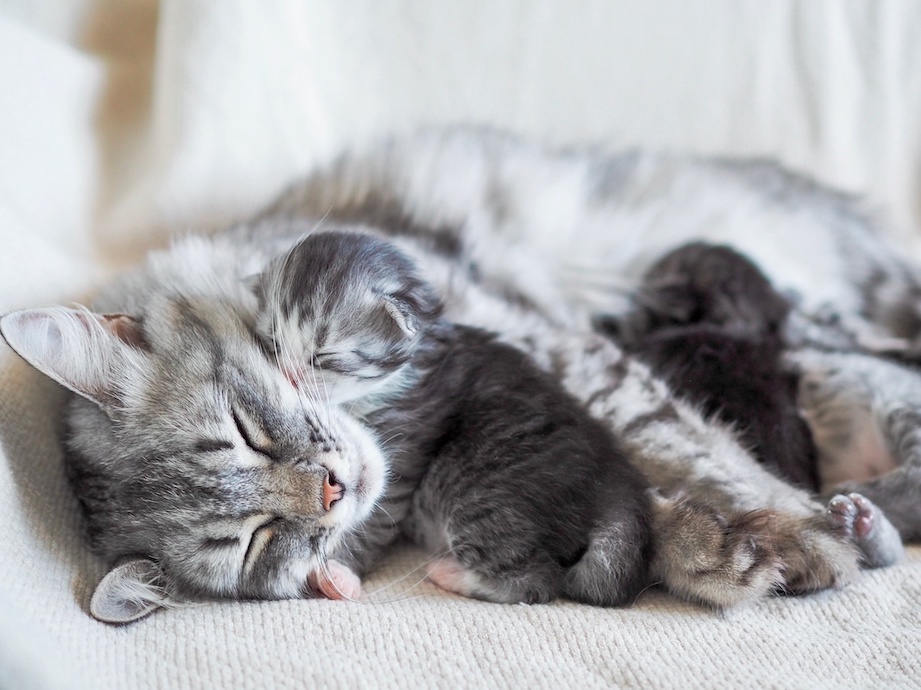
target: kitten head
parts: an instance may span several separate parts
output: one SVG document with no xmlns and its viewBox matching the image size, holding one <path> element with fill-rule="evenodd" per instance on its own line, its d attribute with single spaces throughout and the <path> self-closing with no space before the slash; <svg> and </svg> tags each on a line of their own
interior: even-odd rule
<svg viewBox="0 0 921 690">
<path fill-rule="evenodd" d="M 32 365 L 79 395 L 69 402 L 66 440 L 68 473 L 83 510 L 88 537 L 95 551 L 116 565 L 98 587 L 91 603 L 92 615 L 107 622 L 128 622 L 176 601 L 207 598 L 291 598 L 310 595 L 308 577 L 323 566 L 326 552 L 367 516 L 383 489 L 385 465 L 376 441 L 363 426 L 293 387 L 257 340 L 235 300 L 148 294 L 143 313 L 134 316 L 55 308 L 15 312 L 0 319 L 0 329 L 9 344 Z"/>
<path fill-rule="evenodd" d="M 409 361 L 427 330 L 439 317 L 442 305 L 432 286 L 421 279 L 412 260 L 386 240 L 360 232 L 335 231 L 314 233 L 304 238 L 283 256 L 275 260 L 256 280 L 256 292 L 261 305 L 255 329 L 274 351 L 291 381 L 305 381 L 325 393 L 327 402 L 345 402 L 382 388 Z"/>
<path fill-rule="evenodd" d="M 616 337 L 628 348 L 641 341 L 647 334 L 670 328 L 704 324 L 725 329 L 727 334 L 742 337 L 779 337 L 784 321 L 791 309 L 791 303 L 774 288 L 768 279 L 751 260 L 729 247 L 694 241 L 669 252 L 648 269 L 633 301 L 633 306 L 625 317 L 600 317 L 595 320 L 598 327 Z"/>
</svg>

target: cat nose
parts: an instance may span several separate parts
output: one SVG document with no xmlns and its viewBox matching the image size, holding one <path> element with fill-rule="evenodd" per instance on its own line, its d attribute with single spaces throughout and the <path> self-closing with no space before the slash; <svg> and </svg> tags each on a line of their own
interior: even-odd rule
<svg viewBox="0 0 921 690">
<path fill-rule="evenodd" d="M 329 511 L 335 503 L 341 499 L 344 493 L 343 487 L 337 483 L 335 475 L 331 472 L 327 472 L 323 482 L 323 506 L 324 510 Z"/>
</svg>

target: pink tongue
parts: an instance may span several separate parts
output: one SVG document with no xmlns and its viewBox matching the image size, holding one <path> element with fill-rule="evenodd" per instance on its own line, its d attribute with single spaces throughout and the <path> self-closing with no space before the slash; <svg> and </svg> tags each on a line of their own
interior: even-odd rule
<svg viewBox="0 0 921 690">
<path fill-rule="evenodd" d="M 350 569 L 336 561 L 332 560 L 327 563 L 325 572 L 317 572 L 309 576 L 309 584 L 323 596 L 332 600 L 357 600 L 361 593 L 361 580 Z"/>
</svg>

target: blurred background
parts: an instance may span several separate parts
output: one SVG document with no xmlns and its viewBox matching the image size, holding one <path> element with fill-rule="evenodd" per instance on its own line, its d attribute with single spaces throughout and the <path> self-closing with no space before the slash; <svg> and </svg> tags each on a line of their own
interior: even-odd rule
<svg viewBox="0 0 921 690">
<path fill-rule="evenodd" d="M 891 217 L 893 237 L 911 250 L 921 252 L 921 185 L 921 3 L 905 0 L 696 0 L 519 0 L 452 2 L 349 0 L 0 0 L 0 243 L 0 311 L 74 295 L 171 233 L 214 227 L 254 211 L 293 178 L 341 149 L 380 134 L 424 124 L 472 122 L 497 126 L 556 143 L 596 143 L 607 148 L 640 147 L 709 154 L 771 156 L 847 190 L 866 194 L 872 207 Z"/>
</svg>

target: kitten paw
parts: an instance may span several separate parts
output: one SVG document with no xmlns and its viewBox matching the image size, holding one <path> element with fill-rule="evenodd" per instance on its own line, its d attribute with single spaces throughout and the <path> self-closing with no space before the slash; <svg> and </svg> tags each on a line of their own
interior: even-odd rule
<svg viewBox="0 0 921 690">
<path fill-rule="evenodd" d="M 861 564 L 869 568 L 877 568 L 891 565 L 902 557 L 904 550 L 900 536 L 881 510 L 867 498 L 856 492 L 845 495 L 841 494 L 832 497 L 829 501 L 827 510 L 832 526 L 846 538 L 851 540 L 861 551 Z"/>
<path fill-rule="evenodd" d="M 312 574 L 309 578 L 309 583 L 312 589 L 328 599 L 335 600 L 343 600 L 356 601 L 361 595 L 361 580 L 351 569 L 334 560 L 329 560 L 324 568 Z"/>
<path fill-rule="evenodd" d="M 454 556 L 444 556 L 429 564 L 426 569 L 428 579 L 442 589 L 468 597 L 474 597 L 478 590 L 479 578 L 471 571 L 467 569 Z"/>
</svg>

